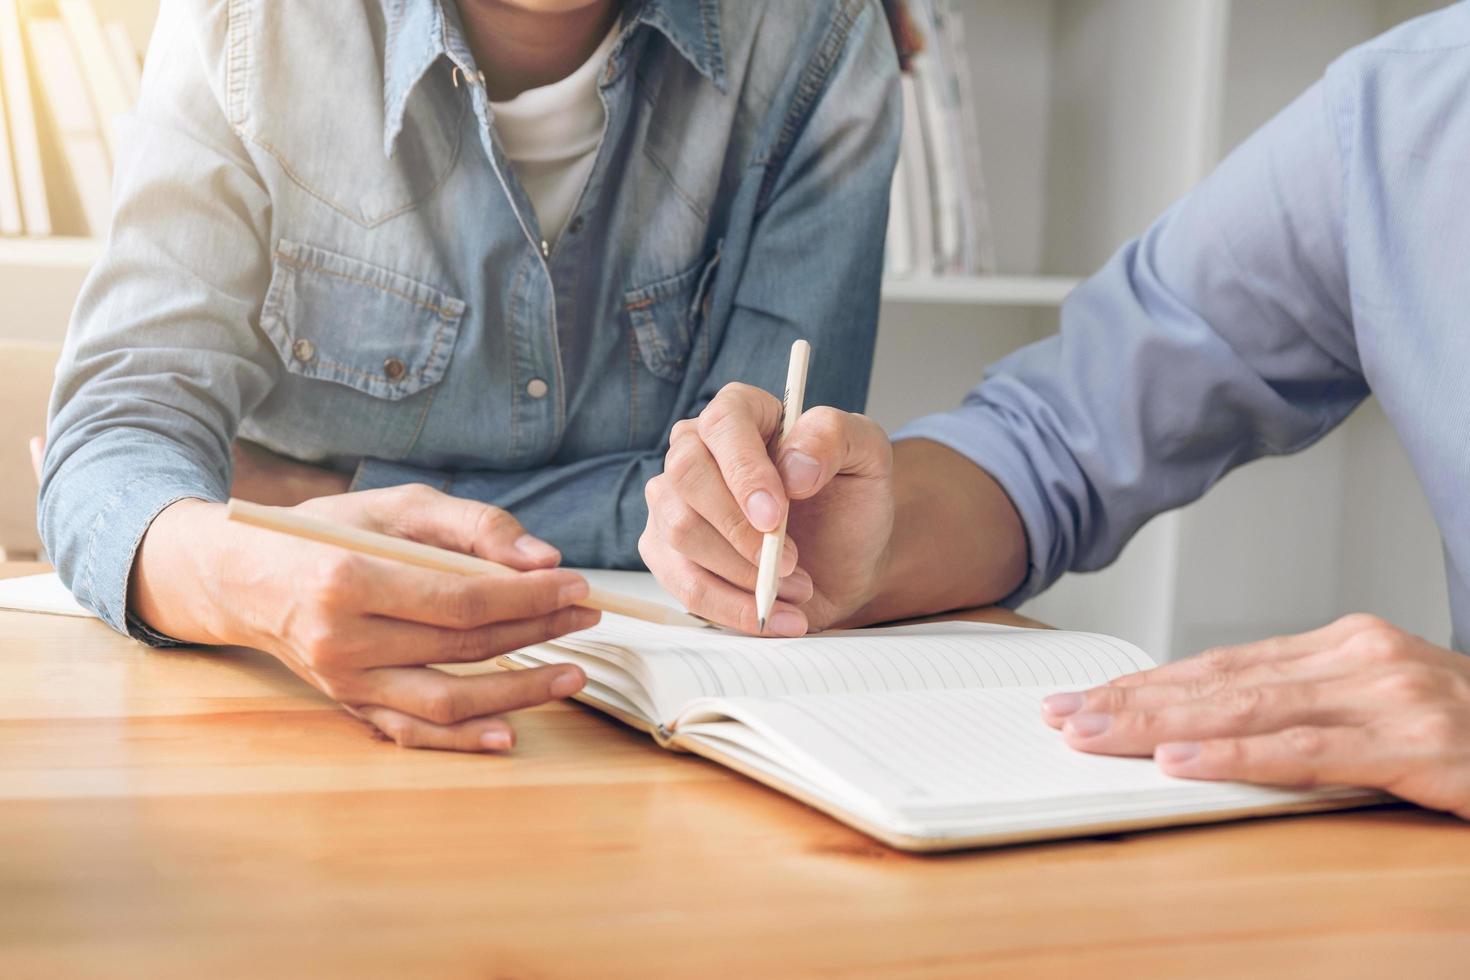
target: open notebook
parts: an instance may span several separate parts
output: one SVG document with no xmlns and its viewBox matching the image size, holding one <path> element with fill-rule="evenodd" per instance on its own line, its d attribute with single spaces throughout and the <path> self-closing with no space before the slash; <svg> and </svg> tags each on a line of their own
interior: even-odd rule
<svg viewBox="0 0 1470 980">
<path fill-rule="evenodd" d="M 831 633 L 790 640 L 754 639 L 718 631 L 654 626 L 608 614 L 598 627 L 505 657 L 519 667 L 572 662 L 584 668 L 590 681 L 579 699 L 653 735 L 662 746 L 702 755 L 799 799 L 895 847 L 910 850 L 941 850 L 1249 816 L 1344 807 L 1378 801 L 1379 795 L 1347 788 L 1304 792 L 1174 779 L 1161 774 L 1150 760 L 1090 756 L 1073 751 L 1040 719 L 1039 701 L 1050 692 L 1088 687 L 1155 664 L 1133 645 L 1102 635 L 955 622 Z"/>
</svg>

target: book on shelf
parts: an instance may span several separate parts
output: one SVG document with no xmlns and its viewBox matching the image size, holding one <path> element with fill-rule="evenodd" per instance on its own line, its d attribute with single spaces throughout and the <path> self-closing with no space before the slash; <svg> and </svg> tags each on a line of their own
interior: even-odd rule
<svg viewBox="0 0 1470 980">
<path fill-rule="evenodd" d="M 11 143 L 5 107 L 5 75 L 0 71 L 0 235 L 16 236 L 24 233 L 24 224 L 14 165 L 11 154 Z"/>
<path fill-rule="evenodd" d="M 53 234 L 95 236 L 104 234 L 109 223 L 112 170 L 117 148 L 117 118 L 135 104 L 141 88 L 140 55 L 123 22 L 100 19 L 92 0 L 0 0 L 0 235 L 48 236 Z"/>
<path fill-rule="evenodd" d="M 885 0 L 902 68 L 904 122 L 893 202 L 901 220 L 898 228 L 891 226 L 886 245 L 885 273 L 893 277 L 985 274 L 996 271 L 995 248 L 984 179 L 972 85 L 964 43 L 962 18 L 948 0 Z"/>
<path fill-rule="evenodd" d="M 116 64 L 116 60 L 95 10 L 89 0 L 57 0 L 57 9 L 65 26 L 95 111 L 110 160 L 115 160 L 117 153 L 117 119 L 133 105 Z"/>
<path fill-rule="evenodd" d="M 3 82 L 4 109 L 8 116 L 9 151 L 12 155 L 17 190 L 26 234 L 40 236 L 52 234 L 52 224 L 43 170 L 39 132 L 36 120 L 18 0 L 0 0 L 0 78 Z"/>
<path fill-rule="evenodd" d="M 664 748 L 701 755 L 795 798 L 899 849 L 933 851 L 1368 804 L 1383 796 L 1347 787 L 1300 791 L 1177 779 L 1164 775 L 1151 760 L 1087 755 L 1071 749 L 1040 717 L 1040 700 L 1049 693 L 1092 686 L 1155 664 L 1139 648 L 1105 635 L 956 622 L 825 633 L 794 639 L 749 638 L 713 629 L 654 626 L 607 614 L 597 627 L 503 657 L 520 668 L 572 662 L 585 670 L 589 683 L 577 699 L 649 734 Z"/>
<path fill-rule="evenodd" d="M 53 177 L 68 181 L 79 206 L 79 232 L 97 238 L 105 235 L 110 217 L 110 161 L 98 116 L 89 100 L 81 69 L 68 38 L 67 30 L 60 19 L 33 17 L 26 24 L 32 50 L 39 63 L 47 65 L 40 80 L 51 131 L 59 152 L 59 166 L 52 169 Z"/>
</svg>

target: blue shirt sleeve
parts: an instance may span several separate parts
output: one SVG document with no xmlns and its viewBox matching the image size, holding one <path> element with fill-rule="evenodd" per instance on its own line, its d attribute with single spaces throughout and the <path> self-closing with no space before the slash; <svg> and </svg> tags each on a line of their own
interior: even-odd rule
<svg viewBox="0 0 1470 980">
<path fill-rule="evenodd" d="M 114 180 L 115 219 L 111 238 L 84 285 L 67 337 L 53 393 L 39 510 L 41 535 L 58 573 L 80 602 L 115 628 L 154 646 L 170 642 L 128 614 L 128 588 L 135 552 L 156 515 L 184 497 L 223 502 L 230 486 L 230 446 L 241 418 L 267 394 L 281 370 L 278 360 L 252 326 L 269 273 L 266 238 L 271 203 L 234 131 L 185 21 L 191 15 L 183 4 L 163 5 L 139 105 L 127 118 Z"/>
<path fill-rule="evenodd" d="M 1045 589 L 1067 570 L 1095 570 L 1112 562 L 1133 534 L 1154 515 L 1196 499 L 1234 466 L 1263 455 L 1293 452 L 1322 437 L 1367 395 L 1352 331 L 1343 223 L 1343 148 L 1329 98 L 1319 83 L 1230 155 L 1215 172 L 1082 285 L 1063 303 L 1059 333 L 997 363 L 957 410 L 914 421 L 895 437 L 932 439 L 968 457 L 998 480 L 1016 506 L 1029 536 L 1030 573 L 1008 601 L 1013 605 Z"/>
</svg>

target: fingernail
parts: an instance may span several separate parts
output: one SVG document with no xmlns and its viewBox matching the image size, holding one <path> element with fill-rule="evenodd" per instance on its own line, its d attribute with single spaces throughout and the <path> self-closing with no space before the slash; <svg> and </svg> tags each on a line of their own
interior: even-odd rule
<svg viewBox="0 0 1470 980">
<path fill-rule="evenodd" d="M 1177 742 L 1163 744 L 1157 747 L 1155 754 L 1156 762 L 1167 765 L 1181 764 L 1195 759 L 1201 753 L 1201 745 L 1197 742 Z"/>
<path fill-rule="evenodd" d="M 509 732 L 501 730 L 490 730 L 484 732 L 480 737 L 480 744 L 483 749 L 494 751 L 507 751 L 513 746 L 513 737 Z"/>
<path fill-rule="evenodd" d="M 816 484 L 821 472 L 821 465 L 817 460 L 803 453 L 793 451 L 784 455 L 777 465 L 788 492 L 794 494 L 801 494 L 807 492 Z"/>
<path fill-rule="evenodd" d="M 571 605 L 587 597 L 589 590 L 588 583 L 579 577 L 565 582 L 559 587 L 558 598 L 560 605 Z"/>
<path fill-rule="evenodd" d="M 1094 737 L 1107 731 L 1113 719 L 1110 715 L 1098 713 L 1085 713 L 1072 716 L 1066 723 L 1066 729 L 1069 733 L 1082 737 Z"/>
<path fill-rule="evenodd" d="M 1083 706 L 1084 698 L 1082 693 L 1058 693 L 1044 698 L 1041 704 L 1044 711 L 1053 716 L 1063 717 L 1076 713 Z"/>
<path fill-rule="evenodd" d="M 769 493 L 762 490 L 751 494 L 747 500 L 747 511 L 749 519 L 757 531 L 768 532 L 773 530 L 778 526 L 780 518 L 780 509 L 774 497 Z"/>
<path fill-rule="evenodd" d="M 583 678 L 579 671 L 567 670 L 558 674 L 551 682 L 550 691 L 553 697 L 559 699 L 568 697 L 578 692 L 583 686 Z"/>
<path fill-rule="evenodd" d="M 516 550 L 529 559 L 536 562 L 544 562 L 558 560 L 561 554 L 555 547 L 529 534 L 524 534 L 516 541 L 514 546 Z"/>
<path fill-rule="evenodd" d="M 779 636 L 792 637 L 804 636 L 806 630 L 806 625 L 802 616 L 794 612 L 788 611 L 779 611 L 772 616 L 767 625 L 768 631 Z"/>
</svg>

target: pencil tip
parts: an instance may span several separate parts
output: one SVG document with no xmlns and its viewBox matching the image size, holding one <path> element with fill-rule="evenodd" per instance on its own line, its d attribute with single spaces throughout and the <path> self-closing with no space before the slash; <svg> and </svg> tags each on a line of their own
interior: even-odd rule
<svg viewBox="0 0 1470 980">
<path fill-rule="evenodd" d="M 758 632 L 764 633 L 766 626 L 766 618 L 762 616 L 763 617 L 758 617 Z"/>
</svg>

